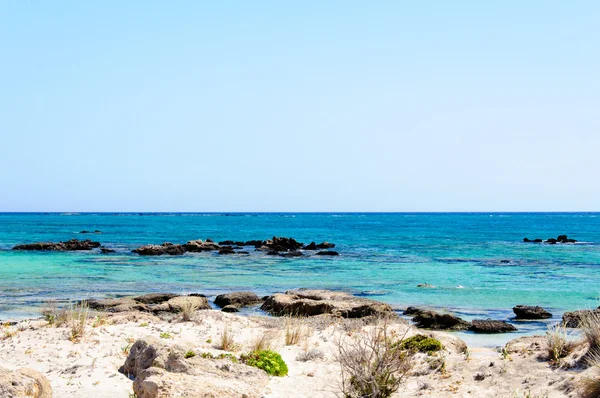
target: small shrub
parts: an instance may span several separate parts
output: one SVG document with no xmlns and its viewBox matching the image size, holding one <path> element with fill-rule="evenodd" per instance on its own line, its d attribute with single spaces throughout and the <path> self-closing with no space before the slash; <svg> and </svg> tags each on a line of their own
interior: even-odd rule
<svg viewBox="0 0 600 398">
<path fill-rule="evenodd" d="M 94 320 L 92 327 L 95 328 L 106 324 L 107 323 L 106 316 L 104 315 L 97 315 Z"/>
<path fill-rule="evenodd" d="M 323 352 L 324 351 L 314 348 L 307 351 L 301 353 L 296 357 L 296 361 L 305 362 L 319 360 L 317 359 L 323 360 L 325 356 Z"/>
<path fill-rule="evenodd" d="M 161 332 L 160 335 L 161 338 L 168 339 L 172 338 L 172 335 L 170 333 L 166 332 Z"/>
<path fill-rule="evenodd" d="M 143 327 L 148 327 L 149 325 L 149 323 L 147 322 L 143 322 L 138 326 Z"/>
<path fill-rule="evenodd" d="M 587 360 L 592 370 L 591 369 L 592 376 L 588 376 L 581 379 L 580 384 L 580 394 L 581 398 L 596 398 L 600 397 L 600 351 L 597 350 L 589 352 Z"/>
<path fill-rule="evenodd" d="M 129 355 L 132 345 L 133 344 L 129 343 L 128 344 L 122 347 L 121 348 L 122 353 L 126 355 Z"/>
<path fill-rule="evenodd" d="M 306 336 L 307 332 L 303 324 L 298 320 L 291 317 L 287 317 L 286 323 L 285 336 L 285 345 L 288 346 L 297 344 Z"/>
<path fill-rule="evenodd" d="M 566 326 L 558 324 L 549 327 L 546 333 L 546 347 L 550 361 L 554 362 L 558 364 L 560 360 L 569 354 L 572 349 L 573 345 L 571 341 L 569 341 L 569 337 Z"/>
<path fill-rule="evenodd" d="M 210 338 L 206 340 L 207 345 L 208 344 L 211 344 L 212 343 L 212 339 Z"/>
<path fill-rule="evenodd" d="M 283 376 L 287 375 L 288 371 L 287 365 L 278 353 L 268 350 L 262 350 L 243 355 L 240 359 L 244 364 L 264 370 L 267 374 L 275 376 Z"/>
<path fill-rule="evenodd" d="M 589 344 L 589 348 L 590 352 L 600 353 L 600 313 L 595 311 L 587 311 L 581 315 L 580 322 L 580 327 L 584 340 Z"/>
<path fill-rule="evenodd" d="M 188 350 L 185 354 L 184 356 L 187 360 L 187 358 L 191 358 L 196 356 L 196 353 L 192 350 Z"/>
<path fill-rule="evenodd" d="M 396 344 L 392 344 L 393 331 L 389 330 L 389 319 L 383 318 L 378 325 L 366 332 L 362 332 L 347 344 L 343 341 L 338 342 L 338 348 L 337 359 L 340 364 L 342 378 L 341 391 L 345 398 L 387 398 L 397 391 L 411 367 L 411 356 L 406 352 L 400 352 Z"/>
<path fill-rule="evenodd" d="M 404 350 L 408 350 L 414 352 L 421 352 L 430 354 L 434 352 L 440 351 L 443 347 L 440 341 L 434 338 L 419 334 L 417 334 L 400 342 L 400 348 Z"/>
<path fill-rule="evenodd" d="M 186 322 L 191 320 L 194 313 L 198 310 L 199 306 L 195 303 L 193 302 L 187 301 L 185 302 L 184 302 L 181 308 L 182 320 Z"/>
</svg>

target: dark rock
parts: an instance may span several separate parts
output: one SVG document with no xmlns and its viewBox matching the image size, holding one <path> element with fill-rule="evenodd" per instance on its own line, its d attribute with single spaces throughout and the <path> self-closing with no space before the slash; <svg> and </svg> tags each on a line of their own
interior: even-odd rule
<svg viewBox="0 0 600 398">
<path fill-rule="evenodd" d="M 18 245 L 13 248 L 13 250 L 20 250 L 43 251 L 70 251 L 91 250 L 99 247 L 102 245 L 98 242 L 92 241 L 90 239 L 82 240 L 74 239 L 70 239 L 72 240 L 57 243 L 51 242 L 39 242 L 28 244 Z"/>
<path fill-rule="evenodd" d="M 236 254 L 248 255 L 251 254 L 247 251 L 240 251 L 236 252 Z"/>
<path fill-rule="evenodd" d="M 412 320 L 415 322 L 417 327 L 421 328 L 437 330 L 466 330 L 471 326 L 470 323 L 454 315 L 445 313 L 440 313 L 429 310 L 418 311 Z"/>
<path fill-rule="evenodd" d="M 224 240 L 226 241 L 222 241 L 218 242 L 219 245 L 234 246 L 244 246 L 244 244 L 245 242 L 229 240 Z"/>
<path fill-rule="evenodd" d="M 358 318 L 368 316 L 392 315 L 394 313 L 390 305 L 366 298 L 356 297 L 348 293 L 323 290 L 291 290 L 284 293 L 278 293 L 268 297 L 260 308 L 274 315 L 308 316 L 312 316 L 324 314 L 330 314 L 340 316 L 346 318 Z"/>
<path fill-rule="evenodd" d="M 283 257 L 299 257 L 303 256 L 302 252 L 296 251 L 291 251 L 289 252 L 285 252 L 280 255 Z"/>
<path fill-rule="evenodd" d="M 279 237 L 273 237 L 272 239 L 264 242 L 264 245 L 273 251 L 279 251 L 277 252 L 288 251 L 295 251 L 302 248 L 304 245 L 293 238 Z"/>
<path fill-rule="evenodd" d="M 485 380 L 486 376 L 485 375 L 481 373 L 477 373 L 474 377 L 474 380 L 477 381 L 481 381 Z"/>
<path fill-rule="evenodd" d="M 546 243 L 552 244 L 556 244 L 558 242 L 557 239 L 552 238 L 548 238 L 550 239 L 546 240 Z"/>
<path fill-rule="evenodd" d="M 223 312 L 234 313 L 239 312 L 239 310 L 236 306 L 230 305 L 223 307 L 221 311 Z"/>
<path fill-rule="evenodd" d="M 533 241 L 535 243 L 542 243 L 543 241 L 542 239 L 538 238 Z"/>
<path fill-rule="evenodd" d="M 314 241 L 304 247 L 305 250 L 317 250 L 317 246 L 315 242 Z"/>
<path fill-rule="evenodd" d="M 509 260 L 501 260 L 500 263 L 502 263 L 506 264 L 512 262 Z"/>
<path fill-rule="evenodd" d="M 518 305 L 513 308 L 513 311 L 516 315 L 516 319 L 542 319 L 551 318 L 553 315 L 541 307 L 535 306 Z"/>
<path fill-rule="evenodd" d="M 251 306 L 263 302 L 255 293 L 247 291 L 243 291 L 241 292 L 235 292 L 218 295 L 215 299 L 214 304 L 222 308 L 231 305 L 239 307 Z"/>
<path fill-rule="evenodd" d="M 211 241 L 193 240 L 188 242 L 182 246 L 188 252 L 197 252 L 216 251 L 221 249 L 220 246 Z"/>
<path fill-rule="evenodd" d="M 114 253 L 115 251 L 115 250 L 107 248 L 101 247 L 103 248 L 100 248 L 101 253 L 103 254 Z"/>
<path fill-rule="evenodd" d="M 339 253 L 335 251 L 320 251 L 316 253 L 316 255 L 323 256 L 339 256 Z"/>
<path fill-rule="evenodd" d="M 580 310 L 569 312 L 565 312 L 562 317 L 562 324 L 567 327 L 572 328 L 579 328 L 581 321 L 582 317 L 586 316 L 593 312 L 596 316 L 600 317 L 600 306 L 596 309 L 592 310 Z"/>
<path fill-rule="evenodd" d="M 335 246 L 335 244 L 327 242 L 323 242 L 317 245 L 316 244 L 317 249 L 327 249 L 334 248 Z"/>
<path fill-rule="evenodd" d="M 517 331 L 517 329 L 512 325 L 504 321 L 488 319 L 486 320 L 472 320 L 472 326 L 468 329 L 476 333 L 501 333 Z"/>
<path fill-rule="evenodd" d="M 186 251 L 182 245 L 165 242 L 160 245 L 152 244 L 146 245 L 139 248 L 133 250 L 132 252 L 137 253 L 141 255 L 165 255 L 163 254 L 172 255 L 183 255 Z"/>
<path fill-rule="evenodd" d="M 241 246 L 253 246 L 256 248 L 258 248 L 264 245 L 265 243 L 264 241 L 260 240 L 251 240 L 244 242 L 245 243 Z"/>
<path fill-rule="evenodd" d="M 223 255 L 230 254 L 234 254 L 235 252 L 231 246 L 224 246 L 219 250 L 218 254 Z"/>
<path fill-rule="evenodd" d="M 541 243 L 542 241 L 542 239 L 537 238 L 539 239 L 530 240 L 529 238 L 525 238 L 524 237 L 523 242 L 530 243 Z"/>
<path fill-rule="evenodd" d="M 415 315 L 424 310 L 422 310 L 418 308 L 413 306 L 409 306 L 403 311 L 403 315 L 412 316 L 410 315 Z"/>
<path fill-rule="evenodd" d="M 212 239 L 208 238 L 205 240 L 205 242 L 210 243 L 214 243 L 214 241 Z"/>
<path fill-rule="evenodd" d="M 266 254 L 269 255 L 273 255 L 271 256 L 279 255 L 279 252 L 275 251 L 270 251 Z"/>
</svg>

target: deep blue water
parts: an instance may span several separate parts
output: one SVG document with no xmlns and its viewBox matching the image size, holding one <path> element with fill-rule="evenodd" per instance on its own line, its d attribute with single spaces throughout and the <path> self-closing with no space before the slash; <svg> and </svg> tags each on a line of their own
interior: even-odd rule
<svg viewBox="0 0 600 398">
<path fill-rule="evenodd" d="M 0 213 L 0 319 L 30 316 L 45 301 L 51 298 L 64 300 L 159 291 L 217 293 L 248 288 L 261 294 L 299 287 L 340 289 L 390 303 L 399 308 L 411 305 L 429 305 L 452 309 L 467 317 L 479 316 L 508 317 L 515 304 L 541 304 L 559 317 L 563 311 L 596 305 L 600 286 L 600 213 L 338 213 L 284 213 L 204 213 L 200 214 L 178 213 L 165 214 L 131 213 L 34 214 Z M 192 254 L 176 257 L 141 257 L 129 251 L 142 244 L 168 242 L 182 243 L 192 239 L 237 240 L 266 239 L 273 236 L 291 236 L 305 243 L 327 241 L 334 242 L 341 256 L 324 258 L 313 257 L 285 259 L 252 252 L 250 256 L 220 256 L 212 253 Z M 117 254 L 103 255 L 96 252 L 50 253 L 11 251 L 14 245 L 27 242 L 68 240 L 90 238 L 117 250 Z M 525 237 L 546 239 L 565 233 L 581 243 L 565 245 L 527 244 L 521 241 Z M 101 230 L 102 234 L 82 235 L 79 230 Z M 416 287 L 422 283 L 433 285 L 432 289 Z M 526 327 L 543 328 L 544 324 Z"/>
</svg>

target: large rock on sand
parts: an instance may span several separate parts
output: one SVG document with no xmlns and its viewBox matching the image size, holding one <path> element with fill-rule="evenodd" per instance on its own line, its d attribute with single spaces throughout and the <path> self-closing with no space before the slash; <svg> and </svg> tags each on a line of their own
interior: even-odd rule
<svg viewBox="0 0 600 398">
<path fill-rule="evenodd" d="M 159 245 L 153 244 L 146 245 L 133 250 L 132 252 L 142 255 L 150 255 L 148 256 L 157 255 L 165 255 L 163 254 L 172 255 L 181 255 L 185 253 L 185 249 L 182 245 L 166 242 Z"/>
<path fill-rule="evenodd" d="M 232 362 L 227 359 L 216 360 L 195 356 L 191 358 L 185 358 L 186 349 L 177 345 L 172 345 L 155 338 L 150 337 L 143 340 L 137 340 L 131 348 L 128 357 L 120 371 L 129 377 L 134 378 L 133 390 L 137 398 L 164 398 L 173 397 L 190 398 L 194 397 L 219 398 L 237 398 L 241 397 L 256 398 L 263 396 L 262 391 L 268 383 L 268 377 L 264 371 L 241 364 Z"/>
<path fill-rule="evenodd" d="M 228 306 L 243 307 L 250 306 L 263 302 L 255 293 L 246 291 L 241 292 L 233 292 L 225 294 L 218 295 L 215 299 L 214 303 L 218 306 L 222 308 Z"/>
<path fill-rule="evenodd" d="M 197 310 L 210 309 L 211 307 L 206 297 L 200 296 L 179 296 L 169 293 L 151 293 L 143 296 L 96 300 L 89 300 L 88 304 L 91 309 L 101 311 L 115 313 L 137 311 L 157 313 L 162 312 L 177 313 L 181 312 L 186 307 L 193 307 Z"/>
<path fill-rule="evenodd" d="M 53 242 L 39 242 L 27 244 L 20 245 L 14 246 L 12 250 L 46 251 L 73 251 L 90 250 L 97 248 L 101 246 L 100 242 L 96 242 L 89 239 L 84 240 L 72 239 L 71 240 L 57 243 Z"/>
<path fill-rule="evenodd" d="M 53 398 L 52 390 L 47 378 L 38 372 L 31 369 L 24 368 L 14 371 L 6 370 L 0 368 L 0 398 Z"/>
<path fill-rule="evenodd" d="M 323 290 L 291 290 L 284 293 L 278 293 L 268 297 L 260 308 L 274 315 L 311 316 L 326 314 L 330 314 L 344 317 L 345 318 L 358 318 L 368 316 L 390 314 L 394 313 L 390 305 L 366 298 L 356 297 L 348 293 Z"/>
<path fill-rule="evenodd" d="M 592 310 L 580 310 L 569 312 L 565 312 L 562 317 L 562 324 L 567 327 L 572 328 L 579 328 L 581 323 L 582 318 L 590 315 L 600 319 L 600 306 L 596 309 Z"/>
<path fill-rule="evenodd" d="M 552 314 L 543 308 L 539 306 L 534 306 L 518 305 L 513 308 L 513 311 L 516 315 L 516 319 L 544 319 L 551 318 Z"/>
<path fill-rule="evenodd" d="M 167 302 L 159 304 L 153 307 L 152 310 L 155 313 L 164 312 L 177 313 L 182 312 L 186 308 L 193 308 L 196 310 L 201 310 L 212 309 L 206 297 L 194 296 L 179 296 L 169 299 Z"/>
</svg>

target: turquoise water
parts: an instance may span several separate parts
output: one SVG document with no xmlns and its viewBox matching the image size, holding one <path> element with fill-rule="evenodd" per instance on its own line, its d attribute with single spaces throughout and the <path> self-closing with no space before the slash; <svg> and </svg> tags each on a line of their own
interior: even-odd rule
<svg viewBox="0 0 600 398">
<path fill-rule="evenodd" d="M 249 289 L 261 294 L 301 287 L 340 289 L 389 303 L 399 308 L 411 305 L 427 305 L 451 309 L 468 318 L 476 316 L 509 317 L 515 304 L 541 305 L 560 316 L 563 311 L 595 305 L 600 286 L 600 213 L 564 213 L 364 214 L 79 214 L 0 214 L 0 319 L 31 316 L 43 302 L 49 299 L 69 300 L 156 291 L 199 292 L 211 295 L 227 291 Z M 143 244 L 167 241 L 181 243 L 192 239 L 237 240 L 266 239 L 275 236 L 291 236 L 305 243 L 327 241 L 334 242 L 341 257 L 280 258 L 252 252 L 250 256 L 219 256 L 213 253 L 189 254 L 178 257 L 143 257 L 130 253 L 131 249 Z M 10 251 L 13 245 L 27 242 L 68 240 L 90 238 L 118 251 L 114 254 L 104 255 L 95 252 L 51 253 Z M 525 237 L 546 239 L 564 233 L 583 243 L 568 245 L 525 244 L 521 241 Z M 102 234 L 82 235 L 79 230 L 102 230 Z M 432 289 L 416 288 L 422 282 L 434 285 Z M 524 328 L 543 328 L 544 323 L 533 323 Z"/>
</svg>

